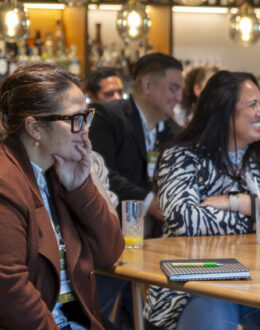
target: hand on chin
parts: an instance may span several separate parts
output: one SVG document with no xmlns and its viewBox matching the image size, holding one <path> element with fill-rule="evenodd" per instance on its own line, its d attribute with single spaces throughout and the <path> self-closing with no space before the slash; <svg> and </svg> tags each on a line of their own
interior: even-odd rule
<svg viewBox="0 0 260 330">
<path fill-rule="evenodd" d="M 74 190 L 78 188 L 85 182 L 89 175 L 90 169 L 90 160 L 89 156 L 87 152 L 84 147 L 79 146 L 74 147 L 77 149 L 67 156 L 61 156 L 57 154 L 54 155 L 56 172 L 61 182 L 68 191 Z"/>
</svg>

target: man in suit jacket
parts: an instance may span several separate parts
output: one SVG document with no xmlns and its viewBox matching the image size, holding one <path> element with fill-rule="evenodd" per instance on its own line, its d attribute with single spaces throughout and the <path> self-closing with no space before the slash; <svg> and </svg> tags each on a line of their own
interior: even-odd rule
<svg viewBox="0 0 260 330">
<path fill-rule="evenodd" d="M 118 196 L 120 201 L 127 199 L 137 199 L 144 200 L 145 208 L 150 215 L 159 220 L 163 221 L 160 210 L 157 196 L 152 193 L 152 179 L 156 158 L 154 152 L 158 150 L 161 145 L 160 140 L 168 141 L 173 134 L 171 130 L 164 130 L 159 123 L 173 118 L 173 110 L 176 104 L 181 101 L 184 84 L 181 62 L 171 56 L 161 53 L 151 53 L 142 57 L 137 61 L 132 78 L 132 95 L 126 100 L 119 100 L 107 103 L 97 103 L 92 105 L 97 109 L 90 131 L 90 138 L 94 149 L 103 156 L 109 169 L 109 175 L 111 188 Z"/>
<path fill-rule="evenodd" d="M 158 199 L 152 191 L 152 183 L 151 179 L 155 163 L 150 161 L 156 154 L 162 144 L 170 139 L 175 132 L 176 125 L 172 118 L 174 105 L 181 101 L 183 85 L 182 66 L 180 62 L 172 57 L 161 53 L 153 53 L 140 58 L 136 65 L 132 82 L 132 94 L 128 100 L 115 100 L 111 102 L 91 104 L 97 109 L 89 134 L 94 150 L 102 155 L 109 170 L 110 189 L 118 195 L 120 201 L 127 199 L 135 199 L 144 200 L 146 209 L 153 217 L 147 217 L 145 227 L 148 236 L 158 236 L 161 230 L 162 222 L 153 219 L 163 220 L 159 207 Z M 122 294 L 125 298 L 122 304 L 131 315 L 131 290 L 129 285 L 121 280 L 108 278 L 98 275 L 97 280 L 98 294 L 102 312 L 108 316 L 117 294 L 124 291 Z"/>
</svg>

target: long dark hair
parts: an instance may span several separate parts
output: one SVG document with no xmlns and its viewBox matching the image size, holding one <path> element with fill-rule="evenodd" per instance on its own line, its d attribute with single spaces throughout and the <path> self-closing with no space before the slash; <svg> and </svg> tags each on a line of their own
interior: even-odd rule
<svg viewBox="0 0 260 330">
<path fill-rule="evenodd" d="M 259 88 L 258 81 L 252 74 L 243 72 L 231 72 L 222 70 L 214 74 L 207 83 L 200 96 L 192 119 L 188 126 L 181 131 L 172 141 L 171 146 L 175 145 L 179 145 L 192 147 L 198 156 L 205 157 L 212 160 L 219 170 L 235 178 L 236 174 L 232 172 L 233 167 L 228 155 L 228 144 L 230 136 L 229 122 L 232 117 L 234 130 L 231 134 L 233 134 L 236 142 L 236 136 L 234 120 L 237 102 L 239 101 L 239 95 L 242 85 L 245 81 L 250 80 Z M 243 159 L 243 168 L 251 156 L 260 169 L 260 140 L 249 145 Z"/>
</svg>

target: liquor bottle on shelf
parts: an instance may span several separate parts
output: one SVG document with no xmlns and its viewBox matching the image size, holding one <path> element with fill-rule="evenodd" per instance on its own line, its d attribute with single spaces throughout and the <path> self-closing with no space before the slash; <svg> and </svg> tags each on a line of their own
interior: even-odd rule
<svg viewBox="0 0 260 330">
<path fill-rule="evenodd" d="M 72 73 L 76 75 L 80 76 L 81 70 L 80 63 L 79 59 L 77 55 L 77 49 L 75 44 L 72 44 L 70 47 L 70 48 L 68 56 L 68 70 Z"/>
<path fill-rule="evenodd" d="M 24 47 L 22 47 L 18 49 L 17 61 L 18 65 L 23 64 L 25 64 L 29 62 L 29 57 L 26 53 L 26 48 Z"/>
<path fill-rule="evenodd" d="M 0 79 L 4 77 L 7 73 L 8 75 L 8 61 L 5 55 L 5 42 L 2 40 L 0 40 Z"/>
<path fill-rule="evenodd" d="M 35 35 L 34 37 L 31 33 L 27 39 L 26 48 L 26 54 L 29 56 L 31 56 L 33 52 L 33 50 L 32 50 L 35 45 Z"/>
<path fill-rule="evenodd" d="M 21 40 L 17 42 L 17 59 L 16 57 L 17 63 L 18 65 L 23 64 L 24 64 L 28 63 L 29 59 L 28 54 L 27 56 L 28 47 L 27 49 L 28 44 L 28 40 L 27 43 L 27 45 L 25 40 Z M 32 50 L 31 51 L 32 53 Z"/>
<path fill-rule="evenodd" d="M 58 19 L 56 22 L 56 29 L 54 35 L 54 60 L 57 64 L 61 65 L 66 66 L 68 65 L 67 56 L 65 52 L 65 37 L 61 23 L 60 19 L 59 21 Z"/>
<path fill-rule="evenodd" d="M 127 77 L 131 75 L 131 71 L 132 67 L 131 64 L 130 53 L 129 48 L 126 47 L 125 49 L 122 49 L 121 54 L 122 60 L 121 64 L 122 72 L 123 76 Z"/>
<path fill-rule="evenodd" d="M 43 62 L 52 63 L 54 62 L 53 51 L 53 45 L 52 34 L 51 32 L 47 32 L 46 35 L 46 40 L 44 44 L 43 49 L 42 58 Z"/>
<path fill-rule="evenodd" d="M 2 79 L 8 72 L 8 62 L 6 58 L 2 53 L 2 49 L 0 49 L 0 79 Z"/>
<path fill-rule="evenodd" d="M 32 54 L 29 58 L 29 62 L 40 62 L 41 60 L 41 56 L 39 55 L 39 51 L 38 47 L 34 46 L 32 49 Z"/>
<path fill-rule="evenodd" d="M 54 55 L 57 56 L 57 53 L 62 54 L 60 53 L 65 53 L 65 38 L 64 33 L 61 22 L 62 21 L 58 20 L 56 22 L 56 28 L 54 34 Z"/>
<path fill-rule="evenodd" d="M 39 30 L 36 31 L 35 40 L 35 45 L 38 51 L 38 55 L 40 56 L 42 55 L 43 41 L 41 37 L 41 31 Z"/>
<path fill-rule="evenodd" d="M 63 50 L 61 49 L 57 49 L 56 54 L 54 58 L 54 62 L 58 64 L 63 66 L 67 66 L 68 64 L 68 60 L 67 56 Z"/>
<path fill-rule="evenodd" d="M 99 63 L 99 58 L 100 60 L 99 54 L 93 42 L 88 45 L 89 53 L 89 70 L 91 71 L 96 69 Z"/>
<path fill-rule="evenodd" d="M 96 23 L 95 26 L 96 30 L 95 31 L 95 37 L 93 45 L 96 49 L 99 56 L 99 59 L 103 54 L 103 45 L 101 33 L 101 27 L 102 27 L 101 23 Z"/>
</svg>

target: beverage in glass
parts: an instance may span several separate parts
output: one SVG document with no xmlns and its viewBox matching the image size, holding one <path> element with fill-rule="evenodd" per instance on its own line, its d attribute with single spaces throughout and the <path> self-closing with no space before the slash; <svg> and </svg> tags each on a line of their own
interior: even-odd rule
<svg viewBox="0 0 260 330">
<path fill-rule="evenodd" d="M 143 201 L 135 200 L 126 200 L 122 202 L 122 223 L 123 233 L 125 241 L 125 248 L 139 248 L 143 247 L 143 232 L 144 228 L 143 209 Z"/>
</svg>

